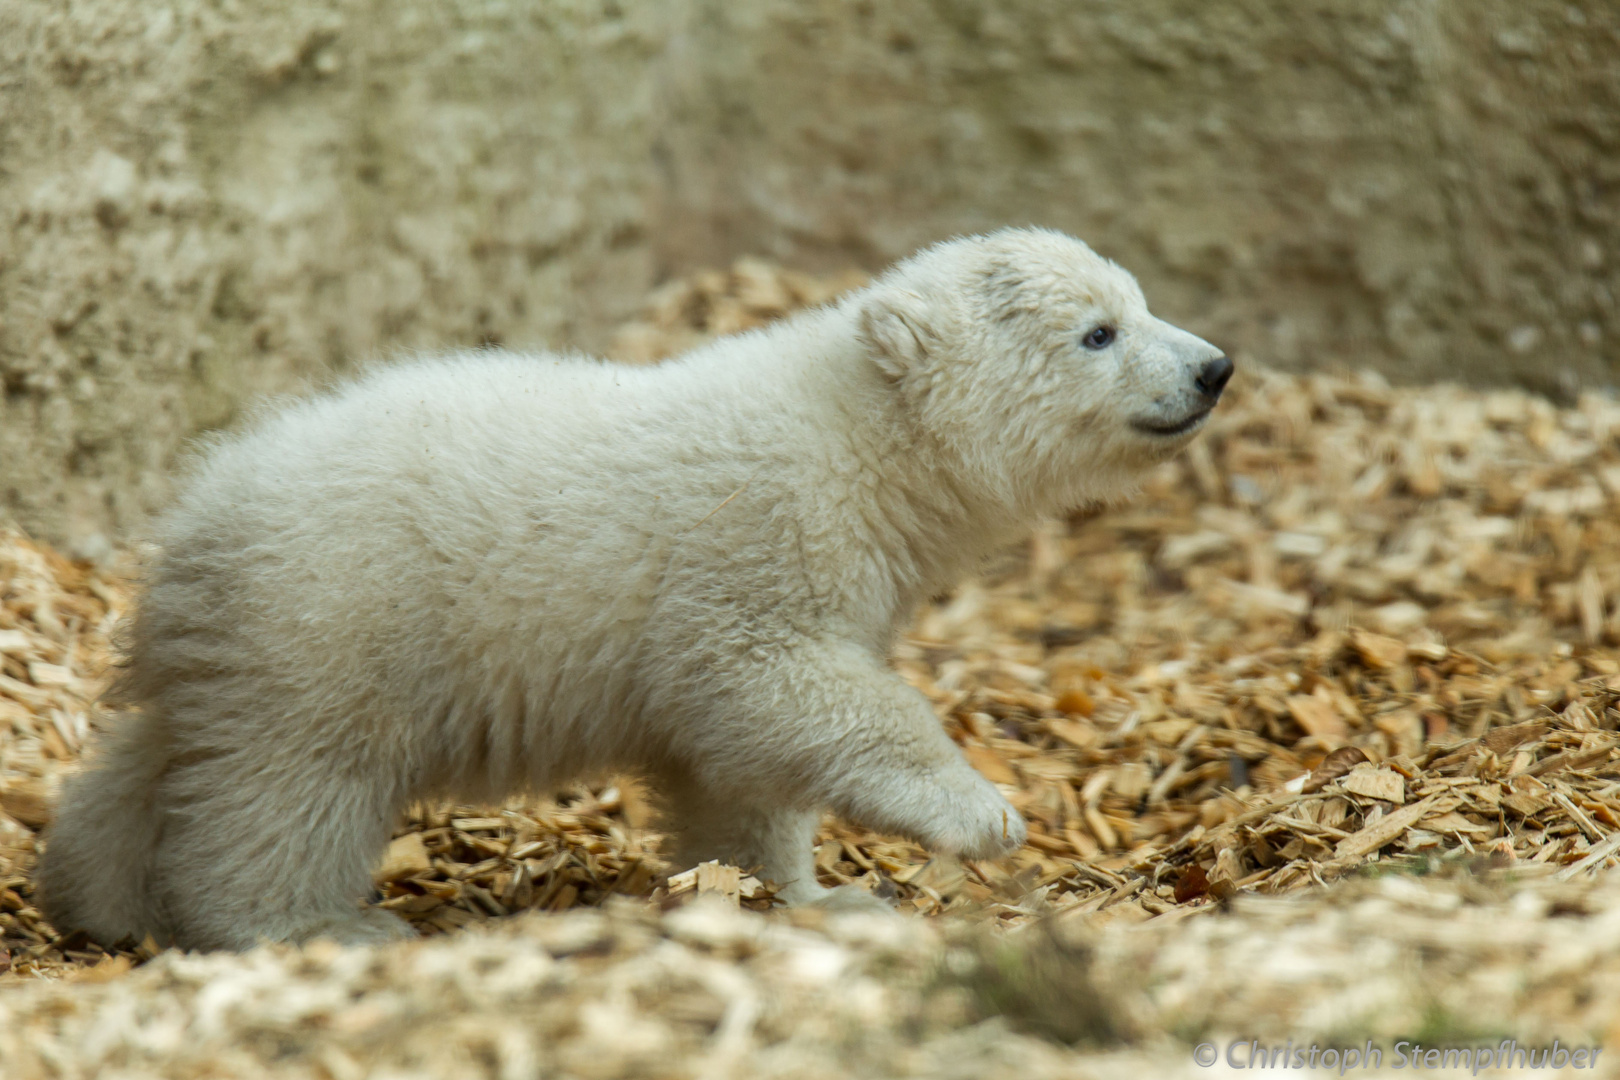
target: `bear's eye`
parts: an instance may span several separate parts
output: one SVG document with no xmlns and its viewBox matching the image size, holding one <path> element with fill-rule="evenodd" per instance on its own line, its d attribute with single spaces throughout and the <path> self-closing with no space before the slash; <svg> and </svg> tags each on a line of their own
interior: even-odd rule
<svg viewBox="0 0 1620 1080">
<path fill-rule="evenodd" d="M 1082 343 L 1087 349 L 1098 350 L 1105 348 L 1115 340 L 1115 331 L 1113 327 L 1106 325 L 1098 325 L 1085 334 L 1082 339 Z"/>
</svg>

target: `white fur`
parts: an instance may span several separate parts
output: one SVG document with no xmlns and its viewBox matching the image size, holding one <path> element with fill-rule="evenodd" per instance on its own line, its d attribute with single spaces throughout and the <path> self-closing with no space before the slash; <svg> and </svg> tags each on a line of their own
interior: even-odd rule
<svg viewBox="0 0 1620 1080">
<path fill-rule="evenodd" d="M 133 626 L 129 670 L 118 699 L 134 708 L 67 790 L 43 860 L 43 894 L 52 922 L 109 941 L 146 935 L 201 949 L 328 935 L 355 942 L 401 935 L 403 922 L 357 903 L 401 806 L 426 796 L 489 801 L 610 769 L 643 773 L 667 798 L 684 862 L 721 857 L 783 882 L 790 902 L 825 900 L 811 861 L 812 833 L 823 807 L 946 853 L 989 859 L 1019 847 L 1026 827 L 1004 798 L 964 762 L 925 700 L 887 669 L 885 652 L 916 606 L 1043 516 L 1108 496 L 1191 437 L 1150 435 L 1132 424 L 1174 422 L 1208 405 L 1191 382 L 1215 348 L 1150 316 L 1131 276 L 1060 233 L 1015 229 L 934 246 L 841 302 L 648 368 L 566 356 L 477 351 L 382 368 L 335 392 L 292 405 L 213 445 L 159 534 L 162 550 Z M 1080 336 L 1100 322 L 1119 328 L 1113 346 L 1088 351 Z"/>
</svg>

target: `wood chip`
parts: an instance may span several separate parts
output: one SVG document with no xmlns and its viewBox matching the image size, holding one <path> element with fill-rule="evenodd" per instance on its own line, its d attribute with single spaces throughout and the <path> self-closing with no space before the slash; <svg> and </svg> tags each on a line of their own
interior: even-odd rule
<svg viewBox="0 0 1620 1080">
<path fill-rule="evenodd" d="M 969 744 L 963 747 L 963 751 L 969 762 L 978 771 L 992 782 L 1013 785 L 1018 784 L 1018 775 L 1004 759 L 994 751 L 983 745 Z"/>
<path fill-rule="evenodd" d="M 1405 779 L 1391 769 L 1364 764 L 1353 768 L 1340 782 L 1340 786 L 1349 793 L 1400 804 L 1405 802 Z"/>
<path fill-rule="evenodd" d="M 1408 647 L 1400 640 L 1357 628 L 1351 631 L 1350 640 L 1358 656 L 1368 667 L 1381 671 L 1389 670 L 1406 661 Z"/>
<path fill-rule="evenodd" d="M 1392 842 L 1418 821 L 1436 805 L 1440 796 L 1434 795 L 1390 813 L 1339 842 L 1334 849 L 1335 856 L 1340 860 L 1355 858 L 1369 854 Z"/>
<path fill-rule="evenodd" d="M 1338 713 L 1330 696 L 1323 693 L 1311 696 L 1297 695 L 1289 697 L 1286 702 L 1289 713 L 1303 730 L 1336 748 L 1348 737 L 1348 729 L 1344 720 Z"/>
<path fill-rule="evenodd" d="M 48 825 L 52 817 L 53 800 L 39 781 L 24 779 L 13 779 L 0 789 L 0 810 L 28 827 L 38 830 Z"/>
<path fill-rule="evenodd" d="M 1555 879 L 1561 881 L 1569 880 L 1588 871 L 1602 868 L 1608 860 L 1620 852 L 1620 832 L 1616 832 L 1592 848 L 1586 856 L 1555 874 Z"/>
<path fill-rule="evenodd" d="M 740 899 L 742 892 L 742 874 L 738 867 L 712 861 L 699 864 L 695 869 L 695 889 L 700 894 L 710 894 L 717 895 L 735 905 Z"/>
<path fill-rule="evenodd" d="M 1537 776 L 1551 775 L 1562 771 L 1587 768 L 1594 765 L 1607 762 L 1612 755 L 1617 743 L 1609 742 L 1602 746 L 1588 750 L 1564 752 L 1539 761 L 1525 770 L 1528 775 Z"/>
<path fill-rule="evenodd" d="M 428 850 L 421 834 L 413 832 L 397 837 L 391 842 L 383 859 L 373 878 L 380 883 L 388 883 L 428 872 L 433 868 Z"/>
</svg>

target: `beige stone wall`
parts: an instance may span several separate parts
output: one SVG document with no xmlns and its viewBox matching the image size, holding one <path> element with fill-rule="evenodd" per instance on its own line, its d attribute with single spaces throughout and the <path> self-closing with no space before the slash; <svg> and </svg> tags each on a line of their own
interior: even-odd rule
<svg viewBox="0 0 1620 1080">
<path fill-rule="evenodd" d="M 495 341 L 566 345 L 624 317 L 652 281 L 648 208 L 656 178 L 646 160 L 656 94 L 648 75 L 667 39 L 656 5 L 635 5 L 624 18 L 606 19 L 580 5 L 382 0 L 331 5 L 263 0 L 232 4 L 107 0 L 63 4 L 0 0 L 0 379 L 0 507 L 36 533 L 80 544 L 126 531 L 162 502 L 184 437 L 228 422 L 249 399 L 298 386 L 388 350 Z"/>
<path fill-rule="evenodd" d="M 718 242 L 728 251 L 765 250 L 787 261 L 879 262 L 947 233 L 1027 220 L 1071 230 L 1137 272 L 1156 307 L 1241 353 L 1288 366 L 1373 363 L 1398 378 L 1520 381 L 1554 392 L 1611 379 L 1620 351 L 1615 295 L 1620 279 L 1620 7 L 1522 0 L 1138 0 L 1106 4 L 1062 0 L 903 0 L 876 4 L 711 5 L 690 49 L 707 60 L 682 96 L 682 123 L 662 143 L 673 165 L 673 212 L 657 234 L 673 253 Z"/>
<path fill-rule="evenodd" d="M 189 435 L 230 422 L 244 404 L 395 349 L 492 342 L 597 348 L 659 278 L 753 252 L 812 269 L 881 264 L 937 237 L 1009 223 L 1040 222 L 1076 232 L 1138 273 L 1156 309 L 1250 358 L 1290 366 L 1375 364 L 1397 378 L 1521 382 L 1556 393 L 1611 382 L 1620 363 L 1620 14 L 1612 4 L 1501 0 L 1132 0 L 840 0 L 609 2 L 91 0 L 69 4 L 0 0 L 0 514 L 84 550 L 134 529 L 167 495 L 177 452 Z"/>
</svg>

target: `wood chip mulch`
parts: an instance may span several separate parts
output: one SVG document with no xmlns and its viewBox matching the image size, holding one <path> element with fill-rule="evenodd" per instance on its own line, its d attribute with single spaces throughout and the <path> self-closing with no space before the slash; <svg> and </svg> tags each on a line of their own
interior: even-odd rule
<svg viewBox="0 0 1620 1080">
<path fill-rule="evenodd" d="M 1390 387 L 1375 376 L 1284 375 L 1243 365 L 1209 430 L 1186 455 L 1152 473 L 1132 500 L 1056 522 L 923 611 L 894 653 L 898 671 L 927 695 L 970 760 L 1009 794 L 1031 823 L 1030 845 L 1003 863 L 958 863 L 828 820 L 816 854 L 823 880 L 867 886 L 919 916 L 953 912 L 1007 926 L 1066 911 L 1092 923 L 1182 919 L 1239 893 L 1291 893 L 1389 862 L 1436 860 L 1530 877 L 1579 877 L 1610 867 L 1620 854 L 1620 516 L 1620 404 L 1593 394 L 1566 408 L 1520 392 Z M 5 978 L 123 970 L 152 950 L 110 955 L 45 925 L 32 902 L 35 838 L 92 725 L 113 625 L 134 599 L 124 569 L 75 563 L 15 533 L 0 534 L 0 966 Z M 381 900 L 429 934 L 522 910 L 596 906 L 617 895 L 674 907 L 689 893 L 718 893 L 747 907 L 771 907 L 771 885 L 721 866 L 668 882 L 648 797 L 632 779 L 608 778 L 547 800 L 516 800 L 502 807 L 419 807 L 403 823 L 377 876 Z M 620 358 L 650 362 L 717 332 L 748 328 L 859 282 L 857 276 L 820 281 L 751 261 L 664 287 L 614 345 Z"/>
</svg>

